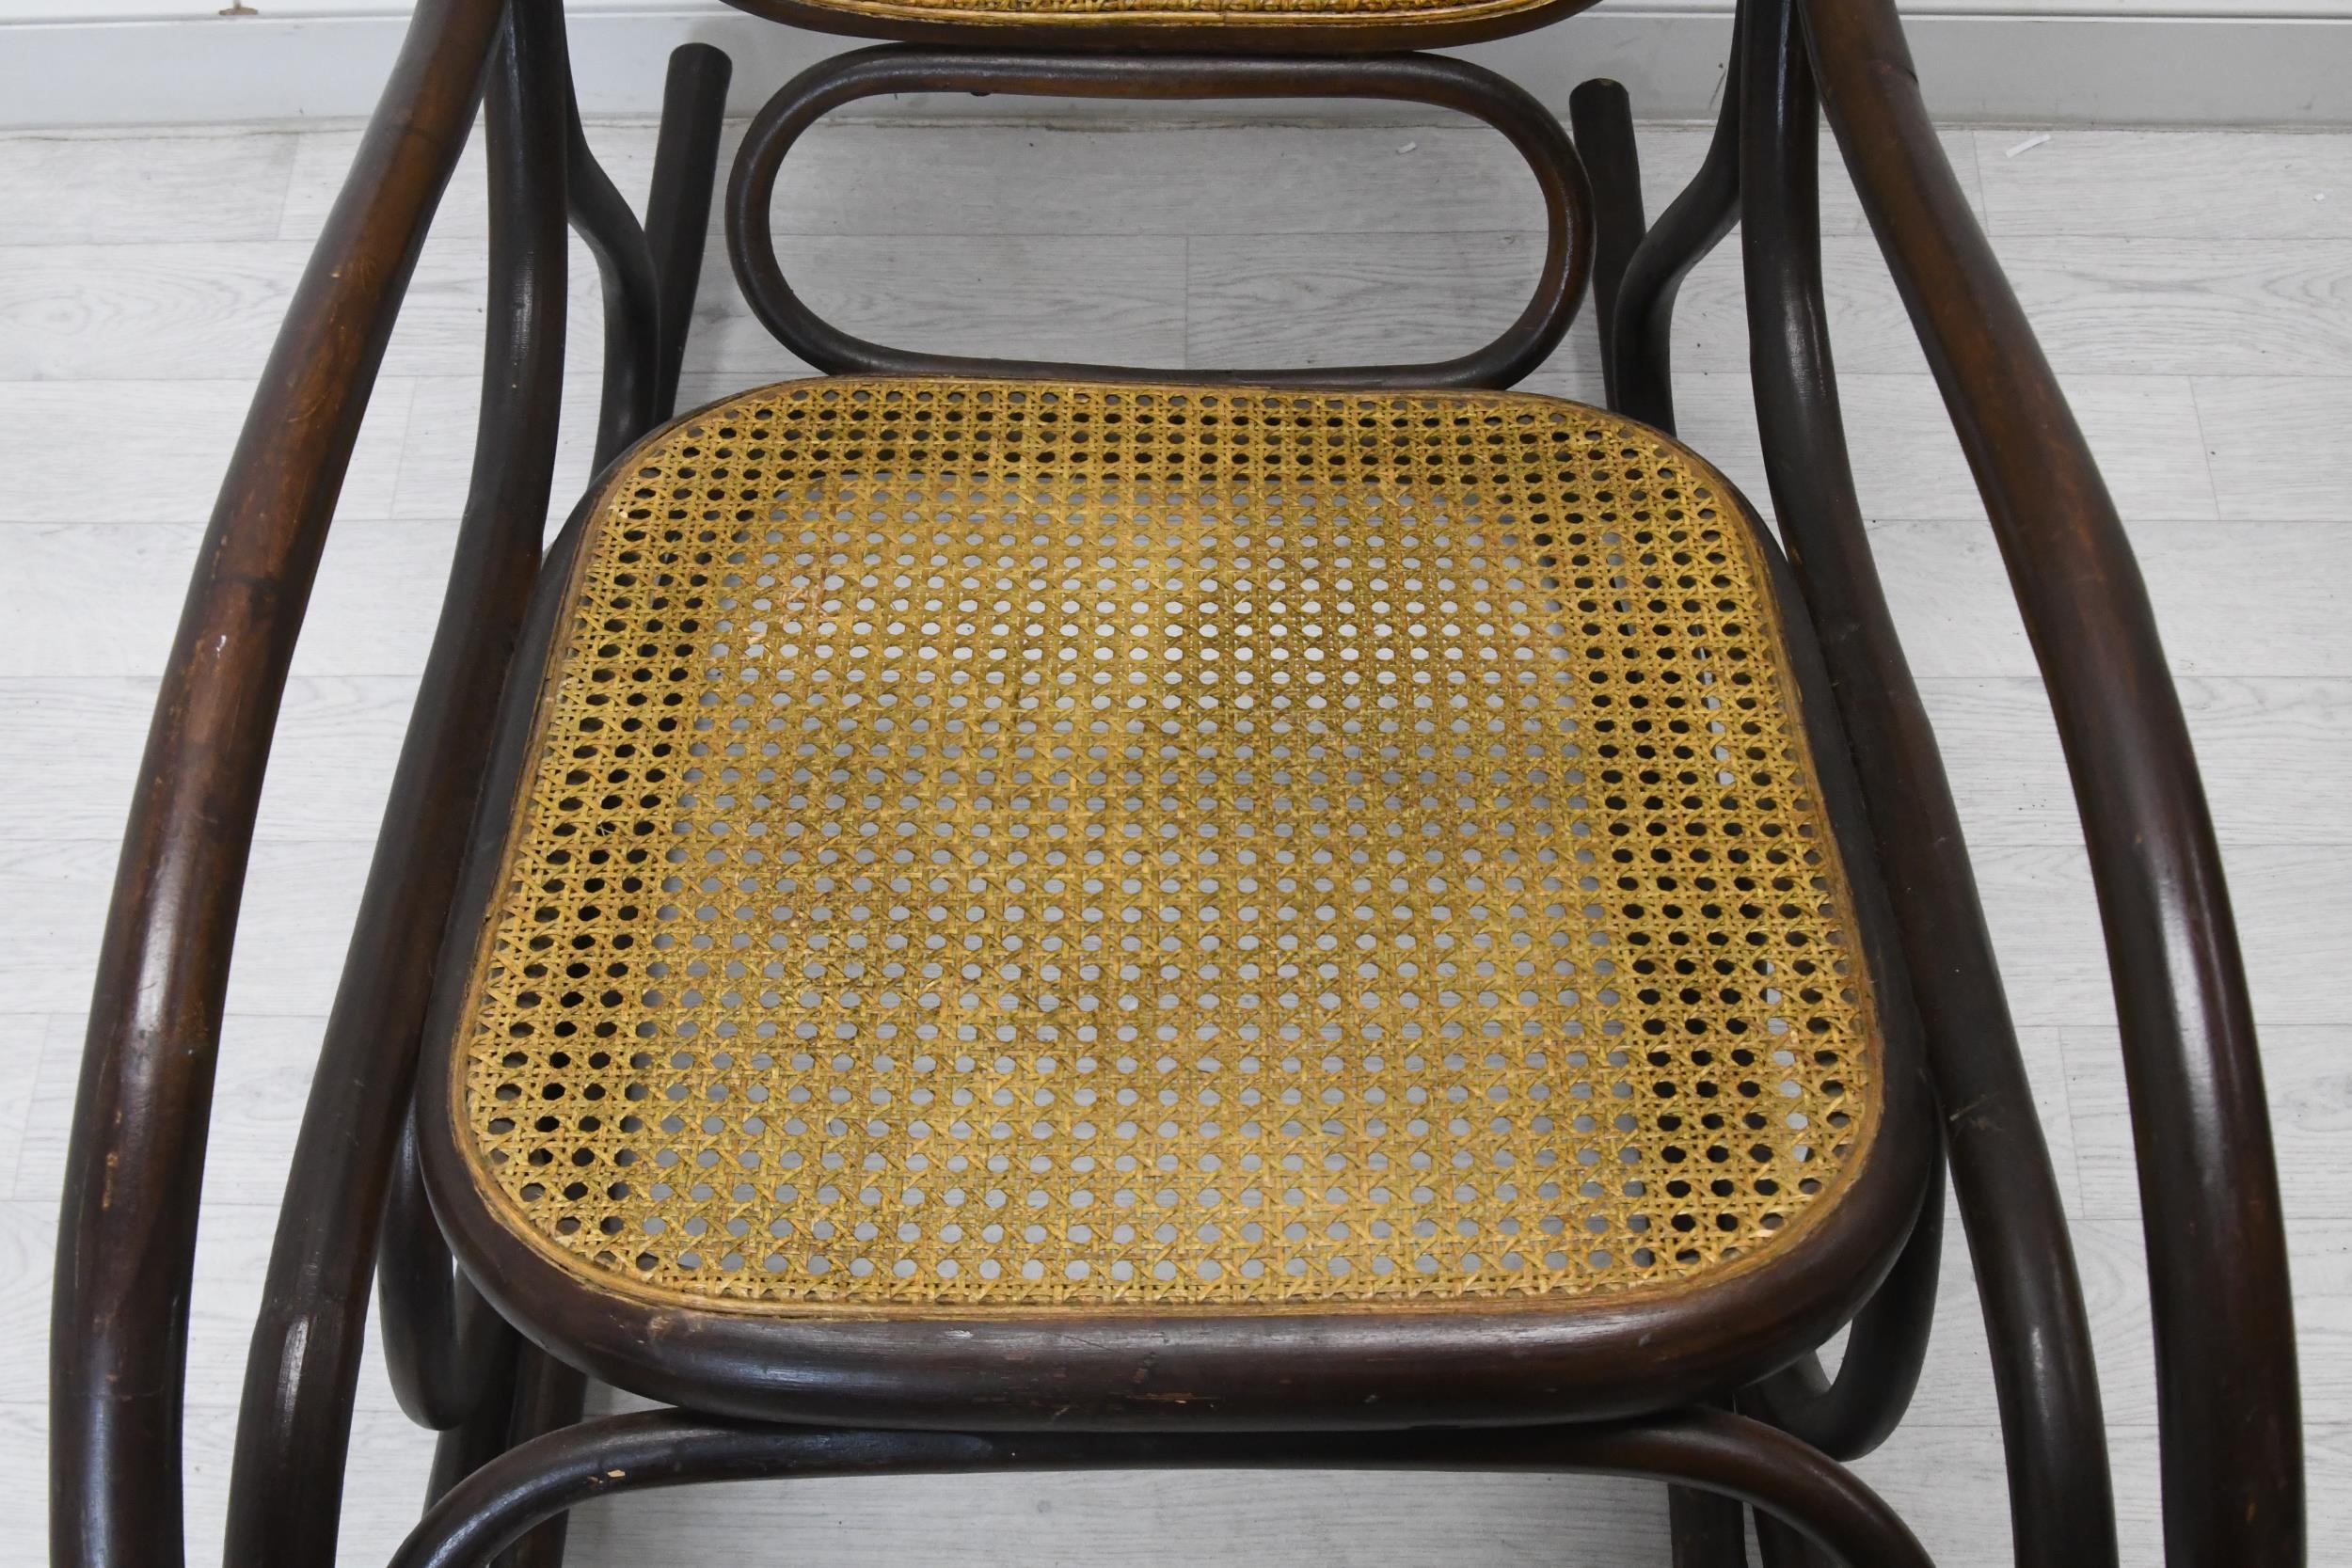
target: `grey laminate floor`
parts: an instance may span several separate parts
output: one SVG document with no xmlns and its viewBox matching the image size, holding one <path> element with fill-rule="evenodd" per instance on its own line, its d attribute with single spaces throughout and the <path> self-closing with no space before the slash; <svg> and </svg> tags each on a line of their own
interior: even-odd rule
<svg viewBox="0 0 2352 1568">
<path fill-rule="evenodd" d="M 2352 1198 L 2335 1140 L 2352 1133 L 2352 135 L 2065 133 L 2011 157 L 2020 131 L 1952 130 L 1947 142 L 2101 453 L 2134 531 L 2201 747 L 2232 872 L 2265 1036 L 2295 1250 L 2319 1562 L 2352 1552 Z M 48 1280 L 59 1167 L 99 923 L 155 680 L 199 532 L 254 374 L 355 139 L 336 130 L 0 137 L 0 579 L 8 589 L 0 631 L 0 1012 L 16 1094 L 0 1098 L 0 1465 L 22 1480 L 0 1564 L 37 1562 Z M 818 304 L 857 330 L 903 343 L 1176 366 L 1393 359 L 1464 349 L 1512 315 L 1539 256 L 1534 186 L 1488 133 L 1407 121 L 1343 127 L 1130 124 L 1091 135 L 1056 125 L 828 125 L 795 152 L 779 206 L 785 261 Z M 434 608 L 464 483 L 482 328 L 480 168 L 465 169 L 419 275 L 353 467 L 285 707 L 232 982 L 192 1330 L 188 1474 L 194 1560 L 215 1560 L 233 1402 L 281 1172 Z M 1864 498 L 1955 777 L 2075 1228 L 2104 1364 L 2129 1561 L 2156 1559 L 2151 1359 L 2124 1098 L 2090 887 L 2046 705 L 1965 470 L 1842 177 L 1831 170 L 1826 260 Z M 1654 1486 L 1529 1479 L 1197 1475 L 820 1483 L 667 1494 L 580 1517 L 575 1561 L 1300 1563 L 1663 1564 L 1662 1505 Z M 1951 1568 L 2009 1561 L 1993 1403 L 1965 1264 L 1955 1248 L 1927 1382 L 1904 1433 L 1864 1466 Z M 1685 288 L 1678 345 L 1686 436 L 1759 498 L 1734 255 L 1725 251 Z M 413 1516 L 429 1444 L 396 1413 L 374 1367 L 364 1376 L 345 1542 L 349 1562 L 379 1560 Z M 684 401 L 795 371 L 752 319 L 713 255 Z M 1652 212 L 1698 159 L 1702 132 L 1661 127 L 1646 137 Z M 652 132 L 619 124 L 594 133 L 623 187 L 642 191 Z M 1583 329 L 1531 387 L 1591 397 L 1597 377 Z M 596 365 L 593 276 L 578 261 L 573 365 Z M 576 418 L 563 487 L 585 478 Z M 593 377 L 580 376 L 573 414 L 593 416 Z"/>
</svg>

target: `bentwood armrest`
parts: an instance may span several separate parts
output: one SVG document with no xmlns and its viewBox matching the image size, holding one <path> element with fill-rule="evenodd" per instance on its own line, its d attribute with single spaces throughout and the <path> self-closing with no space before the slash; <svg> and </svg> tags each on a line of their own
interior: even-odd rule
<svg viewBox="0 0 2352 1568">
<path fill-rule="evenodd" d="M 181 1389 L 198 1209 L 220 1020 L 251 835 L 281 691 L 340 488 L 399 305 L 432 214 L 467 136 L 501 8 L 495 0 L 424 0 L 269 357 L 212 517 L 160 690 L 107 920 L 65 1183 L 53 1321 L 52 1440 L 60 1455 L 54 1503 L 59 1559 L 132 1565 L 180 1561 Z"/>
<path fill-rule="evenodd" d="M 2300 1560 L 2299 1412 L 2285 1247 L 2261 1069 L 2238 943 L 2202 784 L 2142 580 L 2122 521 L 2044 356 L 1940 149 L 1890 0 L 1806 0 L 1804 13 L 1823 100 L 1871 224 L 1920 335 L 1985 500 L 2055 711 L 2086 830 L 2122 1027 L 2137 1154 L 2157 1353 L 2168 1550 L 2174 1562 Z"/>
</svg>

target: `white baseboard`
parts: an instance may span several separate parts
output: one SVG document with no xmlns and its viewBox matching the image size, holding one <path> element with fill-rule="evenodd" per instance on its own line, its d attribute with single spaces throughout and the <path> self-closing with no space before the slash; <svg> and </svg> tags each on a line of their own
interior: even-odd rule
<svg viewBox="0 0 2352 1568">
<path fill-rule="evenodd" d="M 2343 0 L 2256 0 L 2270 15 L 2199 15 L 2177 8 L 2233 0 L 2139 0 L 2136 15 L 2096 0 L 2073 0 L 2076 14 L 2020 14 L 2011 0 L 1930 0 L 1942 8 L 1907 10 L 1906 24 L 1931 108 L 1942 118 L 2005 121 L 2292 125 L 2352 122 L 2352 8 Z M 362 116 L 372 107 L 405 24 L 405 16 L 349 8 L 307 18 L 271 15 L 255 16 L 9 22 L 0 2 L 0 127 L 58 127 L 330 119 Z M 1604 74 L 1627 83 L 1640 117 L 1693 119 L 1711 115 L 1728 38 L 1728 7 L 1718 0 L 1655 0 L 1642 9 L 1609 5 L 1540 32 L 1460 52 L 1505 72 L 1557 107 L 1579 80 Z M 777 26 L 705 1 L 575 0 L 569 26 L 584 111 L 600 116 L 654 112 L 668 50 L 691 39 L 718 44 L 736 57 L 735 110 L 745 114 L 793 71 L 852 42 Z M 864 111 L 1035 111 L 1025 100 L 952 98 L 920 103 L 871 101 Z"/>
</svg>

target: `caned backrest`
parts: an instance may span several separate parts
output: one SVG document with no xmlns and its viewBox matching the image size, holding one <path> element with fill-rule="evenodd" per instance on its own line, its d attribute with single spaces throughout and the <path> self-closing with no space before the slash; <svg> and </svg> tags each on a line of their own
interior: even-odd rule
<svg viewBox="0 0 2352 1568">
<path fill-rule="evenodd" d="M 1098 48 L 1217 53 L 1360 53 L 1455 44 L 1525 31 L 1593 5 L 1596 0 L 731 0 L 743 10 L 789 24 L 827 31 L 912 41 L 1050 48 Z"/>
</svg>

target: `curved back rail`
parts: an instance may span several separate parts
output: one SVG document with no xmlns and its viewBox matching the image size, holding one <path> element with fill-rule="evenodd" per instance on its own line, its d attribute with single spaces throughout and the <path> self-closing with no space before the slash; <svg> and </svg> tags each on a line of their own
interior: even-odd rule
<svg viewBox="0 0 2352 1568">
<path fill-rule="evenodd" d="M 502 9 L 499 0 L 421 0 L 382 99 L 300 283 L 261 379 L 208 529 L 157 701 L 105 927 L 65 1177 L 51 1335 L 52 1553 L 57 1561 L 175 1568 L 182 1559 L 180 1433 L 189 1296 L 209 1109 L 232 942 L 269 746 L 292 655 L 342 482 L 396 315 L 431 217 L 465 142 Z"/>
<path fill-rule="evenodd" d="M 2304 1551 L 2300 1422 L 2287 1258 L 2259 1056 L 2234 923 L 2191 741 L 2125 531 L 2059 387 L 1934 137 L 1892 0 L 1804 0 L 1803 16 L 1824 103 L 1862 201 L 1923 344 L 1982 493 L 2055 711 L 2088 840 L 2122 1028 L 2139 1173 L 2156 1346 L 2168 1560 L 2177 1566 L 2301 1562 Z"/>
<path fill-rule="evenodd" d="M 1743 122 L 1737 181 L 1756 408 L 1775 513 L 1821 642 L 1893 895 L 1941 1103 L 1968 1110 L 1947 1118 L 1946 1138 L 1979 1286 L 2008 1457 L 2011 1537 L 2020 1568 L 2091 1568 L 2118 1558 L 2107 1455 L 2090 1329 L 2060 1198 L 1940 752 L 1883 595 L 1849 462 L 1823 298 L 1818 221 L 1818 106 L 1795 0 L 1749 0 L 1739 64 Z M 1823 1420 L 1844 1401 L 1890 1386 L 1860 1351 L 1924 1348 L 1934 1291 L 1933 1261 L 1925 1259 L 1912 1297 L 1920 1314 L 1887 1337 L 1880 1312 L 1858 1322 L 1835 1386 L 1799 1402 L 1784 1396 L 1807 1390 L 1804 1367 L 1755 1390 L 1781 1425 L 1824 1442 Z M 1880 1406 L 1873 1440 L 1900 1410 Z M 1890 1315 L 1904 1297 L 1882 1292 Z"/>
<path fill-rule="evenodd" d="M 319 1053 L 252 1334 L 231 1474 L 227 1560 L 260 1565 L 324 1560 L 334 1550 L 336 1509 L 319 1502 L 340 1498 L 369 1296 L 398 1126 L 385 1116 L 407 1095 L 434 955 L 482 766 L 483 737 L 538 564 L 541 527 L 552 479 L 565 329 L 565 132 L 559 14 L 552 0 L 519 0 L 509 8 L 485 93 L 487 169 L 493 210 L 479 451 L 444 600 Z M 412 1412 L 432 1414 L 406 1375 L 411 1361 L 398 1314 L 388 1312 L 386 1340 L 398 1391 Z M 414 1228 L 393 1209 L 390 1268 Z"/>
<path fill-rule="evenodd" d="M 227 1559 L 244 1565 L 303 1564 L 331 1560 L 342 1481 L 371 1271 L 383 1245 L 383 1324 L 397 1394 L 428 1426 L 471 1431 L 477 1414 L 507 1443 L 578 1418 L 580 1379 L 515 1336 L 453 1273 L 409 1168 L 395 1169 L 395 1153 L 442 931 L 482 783 L 496 710 L 540 564 L 560 411 L 564 340 L 565 225 L 579 230 L 596 261 L 603 289 L 604 376 L 596 452 L 599 467 L 668 412 L 662 317 L 691 311 L 692 277 L 664 289 L 647 236 L 590 150 L 574 101 L 560 0 L 513 0 L 486 98 L 492 224 L 483 403 L 472 477 L 443 608 L 360 906 L 292 1169 L 248 1362 L 230 1489 Z M 725 71 L 687 51 L 661 169 L 675 177 L 688 147 L 714 145 Z M 696 232 L 663 248 L 674 269 L 695 266 L 707 210 L 672 203 Z M 560 1525 L 529 1549 L 559 1555 Z M 485 1376 L 511 1355 L 513 1388 Z"/>
</svg>

